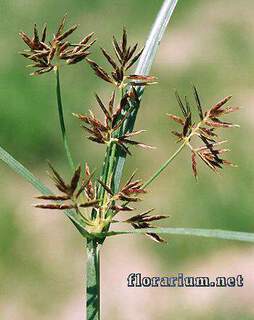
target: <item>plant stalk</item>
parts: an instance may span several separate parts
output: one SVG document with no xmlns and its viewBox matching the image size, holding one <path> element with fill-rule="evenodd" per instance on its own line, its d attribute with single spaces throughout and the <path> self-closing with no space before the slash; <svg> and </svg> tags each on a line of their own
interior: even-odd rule
<svg viewBox="0 0 254 320">
<path fill-rule="evenodd" d="M 74 162 L 73 161 L 70 150 L 68 144 L 67 140 L 65 123 L 64 118 L 64 114 L 62 101 L 61 92 L 60 78 L 59 67 L 57 67 L 55 68 L 56 78 L 56 90 L 57 102 L 59 118 L 62 135 L 63 142 L 69 165 L 72 171 L 75 170 Z"/>
<path fill-rule="evenodd" d="M 160 10 L 155 20 L 150 32 L 143 51 L 134 74 L 141 75 L 148 75 L 150 71 L 154 59 L 162 38 L 166 30 L 168 24 L 171 18 L 177 4 L 178 0 L 164 0 Z M 118 191 L 126 158 L 126 153 L 121 149 L 117 147 L 116 160 L 114 179 L 114 192 Z M 123 133 L 131 132 L 133 131 L 137 115 L 139 109 L 140 103 L 138 103 L 128 119 L 124 123 L 122 129 L 121 127 Z M 140 87 L 136 89 L 140 100 L 143 94 L 144 88 Z"/>
<path fill-rule="evenodd" d="M 151 184 L 166 168 L 172 161 L 181 151 L 187 144 L 193 152 L 194 150 L 190 144 L 190 139 L 197 133 L 199 129 L 208 119 L 209 118 L 209 114 L 207 114 L 197 125 L 194 129 L 192 129 L 191 133 L 186 137 L 185 138 L 183 143 L 169 159 L 155 172 L 153 176 L 146 181 L 143 186 L 143 188 L 144 188 Z"/>
<path fill-rule="evenodd" d="M 109 164 L 107 180 L 107 185 L 113 187 L 111 184 L 112 182 L 112 177 L 114 169 L 114 164 L 116 149 L 116 143 L 113 143 L 111 150 L 110 158 L 109 160 Z"/>
<path fill-rule="evenodd" d="M 86 248 L 87 252 L 86 285 L 86 306 L 87 304 L 86 313 L 86 320 L 100 320 L 100 246 L 96 240 L 87 240 Z"/>
<path fill-rule="evenodd" d="M 185 147 L 186 143 L 185 141 L 168 160 L 164 163 L 163 164 L 143 185 L 142 188 L 145 188 L 153 182 L 167 167 L 175 158 L 182 150 Z"/>
<path fill-rule="evenodd" d="M 164 0 L 163 4 L 153 26 L 146 44 L 145 49 L 140 59 L 136 70 L 136 74 L 145 75 L 149 73 L 151 66 L 160 42 L 177 3 L 177 0 Z M 99 272 L 99 251 L 98 244 L 93 240 L 88 240 L 87 245 L 87 253 L 88 257 L 87 266 L 87 320 L 99 320 L 100 316 L 100 303 Z M 114 144 L 110 144 L 107 149 L 101 175 L 102 181 L 112 188 L 115 193 L 119 188 L 126 156 L 126 153 Z M 119 130 L 120 134 L 133 131 L 134 126 L 139 106 L 139 101 L 130 116 Z M 105 190 L 99 186 L 98 190 L 99 196 L 102 197 L 104 204 L 105 196 Z M 143 86 L 137 89 L 139 97 L 141 98 L 143 91 Z M 161 172 L 157 172 L 147 184 L 151 183 Z M 171 160 L 169 159 L 165 165 L 166 167 L 180 151 L 174 155 Z M 105 239 L 104 237 L 100 242 L 101 245 Z M 162 172 L 164 168 L 160 168 Z M 122 90 L 122 96 L 124 93 Z"/>
</svg>

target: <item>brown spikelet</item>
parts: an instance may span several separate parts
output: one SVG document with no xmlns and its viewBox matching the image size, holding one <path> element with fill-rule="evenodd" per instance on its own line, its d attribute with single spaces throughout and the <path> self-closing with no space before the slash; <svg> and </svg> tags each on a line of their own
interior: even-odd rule
<svg viewBox="0 0 254 320">
<path fill-rule="evenodd" d="M 208 121 L 210 120 L 205 121 L 205 124 L 211 127 L 218 128 L 228 128 L 239 127 L 239 125 L 233 124 L 228 122 L 220 121 L 219 119 L 215 119 L 214 117 L 213 121 Z"/>
<path fill-rule="evenodd" d="M 68 187 L 66 183 L 65 183 L 63 179 L 60 175 L 53 167 L 49 162 L 48 164 L 53 173 L 53 175 L 51 177 L 52 179 L 55 183 L 57 188 L 61 191 L 65 193 L 68 191 Z"/>
<path fill-rule="evenodd" d="M 70 188 L 73 193 L 76 189 L 78 185 L 80 178 L 81 170 L 81 166 L 79 165 L 75 171 L 71 180 Z"/>
<path fill-rule="evenodd" d="M 91 33 L 84 37 L 79 43 L 81 45 L 86 45 L 94 35 L 94 32 L 91 32 Z"/>
<path fill-rule="evenodd" d="M 178 116 L 171 114 L 167 114 L 168 118 L 178 123 L 179 124 L 184 125 L 185 121 L 184 119 Z"/>
<path fill-rule="evenodd" d="M 62 201 L 69 200 L 70 198 L 70 196 L 68 195 L 43 195 L 36 197 L 37 199 L 46 200 L 58 201 Z"/>
<path fill-rule="evenodd" d="M 76 30 L 78 26 L 76 25 L 73 26 L 63 33 L 56 37 L 56 39 L 57 41 L 61 41 L 65 39 Z"/>
<path fill-rule="evenodd" d="M 77 192 L 76 197 L 77 199 L 81 194 L 84 190 L 85 190 L 89 183 L 90 183 L 90 189 L 92 185 L 92 181 L 91 183 L 93 177 L 95 173 L 95 171 L 93 171 L 86 179 L 83 179 L 82 183 L 81 181 L 81 185 Z"/>
<path fill-rule="evenodd" d="M 65 23 L 67 18 L 67 14 L 65 14 L 61 20 L 57 31 L 56 33 L 56 37 L 60 36 L 60 33 L 61 35 L 64 29 Z"/>
<path fill-rule="evenodd" d="M 118 212 L 122 211 L 125 212 L 129 212 L 134 210 L 133 208 L 128 206 L 112 205 L 111 208 L 111 210 Z"/>
<path fill-rule="evenodd" d="M 113 196 L 114 194 L 112 190 L 102 181 L 99 179 L 98 178 L 98 183 L 111 195 Z"/>
<path fill-rule="evenodd" d="M 197 165 L 196 158 L 196 154 L 193 150 L 192 152 L 192 168 L 195 179 L 197 179 Z"/>
<path fill-rule="evenodd" d="M 58 204 L 36 204 L 35 207 L 38 208 L 43 209 L 60 210 L 73 209 L 74 207 L 74 205 Z"/>
<path fill-rule="evenodd" d="M 124 221 L 124 222 L 131 223 L 149 223 L 153 221 L 157 221 L 168 218 L 168 216 L 162 215 L 150 215 L 150 213 L 155 209 L 151 209 L 143 213 L 133 216 L 130 218 Z"/>
<path fill-rule="evenodd" d="M 96 199 L 96 200 L 87 201 L 87 202 L 79 204 L 79 207 L 86 208 L 90 207 L 94 207 L 98 205 L 100 201 Z"/>
<path fill-rule="evenodd" d="M 229 96 L 228 96 L 224 98 L 213 106 L 210 110 L 210 112 L 214 112 L 218 110 L 219 109 L 229 101 L 232 97 L 231 95 Z"/>
<path fill-rule="evenodd" d="M 102 101 L 98 95 L 96 93 L 95 95 L 96 99 L 101 109 L 105 115 L 107 119 L 108 119 L 112 120 L 111 115 L 110 113 L 104 105 Z"/>
<path fill-rule="evenodd" d="M 126 70 L 130 69 L 138 60 L 140 57 L 143 51 L 143 47 L 138 53 L 138 54 L 135 55 L 134 58 L 131 59 L 126 68 Z"/>
<path fill-rule="evenodd" d="M 85 167 L 85 171 L 87 179 L 88 177 L 88 182 L 86 186 L 85 190 L 87 194 L 90 199 L 93 199 L 95 194 L 95 189 L 94 191 L 93 185 L 91 179 L 90 180 L 91 174 L 90 169 L 88 164 L 86 161 Z"/>
<path fill-rule="evenodd" d="M 43 30 L 42 31 L 41 42 L 44 43 L 46 39 L 47 33 L 47 24 L 44 24 Z"/>
<path fill-rule="evenodd" d="M 204 117 L 202 108 L 200 98 L 196 87 L 194 86 L 193 85 L 193 90 L 195 99 L 198 112 L 201 122 L 202 121 Z"/>
<path fill-rule="evenodd" d="M 166 241 L 157 234 L 155 233 L 147 233 L 146 235 L 152 239 L 154 241 L 160 243 L 166 243 Z"/>
<path fill-rule="evenodd" d="M 139 80 L 147 82 L 151 82 L 156 80 L 156 77 L 152 76 L 135 75 L 130 75 L 126 77 L 128 78 L 126 79 L 133 80 Z"/>
<path fill-rule="evenodd" d="M 158 234 L 154 233 L 146 233 L 146 235 L 156 242 L 161 243 L 165 243 L 165 240 L 161 238 Z M 136 229 L 152 228 L 150 227 L 152 226 L 148 223 L 145 222 L 141 223 L 132 223 L 132 226 Z"/>
<path fill-rule="evenodd" d="M 86 60 L 92 68 L 97 76 L 103 80 L 110 83 L 113 83 L 113 81 L 107 73 L 108 72 L 106 72 L 95 62 L 87 58 Z"/>
<path fill-rule="evenodd" d="M 103 54 L 107 60 L 112 66 L 115 70 L 117 68 L 117 64 L 111 56 L 107 53 L 105 49 L 101 48 L 101 50 Z"/>
</svg>

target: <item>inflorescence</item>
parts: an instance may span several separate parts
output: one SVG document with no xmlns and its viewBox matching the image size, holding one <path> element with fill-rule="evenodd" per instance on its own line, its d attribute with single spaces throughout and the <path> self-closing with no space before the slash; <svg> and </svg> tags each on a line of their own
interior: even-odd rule
<svg viewBox="0 0 254 320">
<path fill-rule="evenodd" d="M 135 86 L 143 86 L 155 83 L 155 76 L 145 76 L 139 75 L 127 74 L 128 70 L 137 62 L 139 58 L 142 53 L 143 49 L 136 53 L 138 45 L 138 42 L 133 46 L 128 46 L 127 33 L 124 27 L 121 42 L 117 42 L 116 38 L 113 35 L 113 49 L 115 57 L 110 55 L 104 48 L 101 48 L 102 53 L 113 70 L 109 73 L 100 66 L 95 62 L 89 59 L 87 61 L 98 77 L 107 82 L 112 84 L 117 87 L 124 88 L 128 84 Z"/>
<path fill-rule="evenodd" d="M 70 43 L 67 39 L 77 28 L 79 26 L 74 25 L 65 31 L 64 30 L 66 19 L 66 14 L 62 20 L 60 24 L 56 33 L 51 40 L 47 43 L 46 39 L 47 35 L 47 25 L 44 26 L 42 33 L 40 38 L 36 24 L 34 27 L 33 37 L 29 37 L 25 32 L 18 33 L 29 48 L 21 53 L 24 57 L 32 61 L 32 64 L 28 66 L 38 69 L 34 72 L 30 75 L 40 75 L 49 72 L 59 65 L 60 61 L 64 61 L 68 64 L 75 64 L 83 60 L 90 54 L 89 50 L 90 48 L 96 40 L 94 40 L 89 43 L 94 34 L 93 32 L 84 37 L 79 43 L 75 44 Z"/>
<path fill-rule="evenodd" d="M 62 60 L 69 64 L 75 64 L 81 61 L 86 61 L 91 67 L 99 78 L 108 83 L 112 84 L 114 88 L 107 104 L 96 94 L 96 101 L 103 113 L 104 121 L 99 120 L 90 109 L 88 116 L 78 113 L 73 113 L 81 122 L 81 126 L 88 134 L 88 139 L 99 144 L 103 144 L 108 147 L 118 146 L 127 154 L 132 155 L 128 147 L 132 145 L 152 149 L 153 147 L 132 139 L 146 130 L 131 131 L 126 133 L 123 129 L 124 125 L 140 101 L 136 88 L 155 83 L 155 77 L 138 75 L 129 73 L 130 68 L 137 62 L 142 53 L 143 49 L 137 51 L 138 45 L 130 46 L 128 42 L 126 29 L 124 27 L 120 43 L 113 36 L 113 46 L 114 56 L 110 55 L 105 49 L 101 48 L 102 53 L 112 69 L 109 73 L 95 62 L 87 57 L 90 53 L 89 49 L 96 40 L 90 41 L 94 33 L 87 34 L 78 44 L 71 44 L 67 39 L 77 28 L 77 24 L 64 31 L 66 16 L 64 16 L 54 37 L 47 44 L 47 26 L 45 26 L 40 37 L 35 24 L 32 38 L 22 31 L 20 36 L 30 49 L 22 51 L 22 55 L 34 63 L 30 66 L 38 69 L 32 75 L 39 75 L 58 68 Z M 37 198 L 47 202 L 35 205 L 38 208 L 56 210 L 74 210 L 83 222 L 87 232 L 96 237 L 103 232 L 107 232 L 112 223 L 128 223 L 137 229 L 144 228 L 152 228 L 151 222 L 167 218 L 163 215 L 151 215 L 153 209 L 136 214 L 129 218 L 121 220 L 116 220 L 116 215 L 121 212 L 134 212 L 132 204 L 141 200 L 141 196 L 146 193 L 145 187 L 156 177 L 160 174 L 165 166 L 158 170 L 149 182 L 144 184 L 141 179 L 134 179 L 134 173 L 118 191 L 114 191 L 112 180 L 113 171 L 108 169 L 109 165 L 104 163 L 104 167 L 109 171 L 98 179 L 94 178 L 87 163 L 84 169 L 79 165 L 73 174 L 70 183 L 66 183 L 60 174 L 50 165 L 52 173 L 51 177 L 60 194 L 56 195 L 42 195 Z M 184 146 L 188 146 L 191 152 L 192 168 L 195 177 L 197 178 L 197 156 L 201 159 L 205 164 L 215 172 L 227 165 L 234 166 L 231 162 L 222 158 L 223 154 L 230 150 L 220 147 L 225 141 L 219 139 L 217 129 L 237 127 L 237 125 L 221 120 L 220 118 L 239 109 L 231 107 L 223 108 L 232 96 L 225 98 L 204 112 L 197 90 L 194 86 L 194 96 L 196 103 L 196 109 L 199 119 L 195 123 L 193 111 L 187 98 L 183 101 L 176 91 L 176 97 L 182 113 L 182 117 L 168 113 L 169 119 L 174 121 L 181 126 L 181 131 L 171 131 Z M 149 237 L 158 242 L 164 242 L 156 233 L 146 233 Z M 111 150 L 110 156 L 113 159 L 106 159 L 112 164 L 115 160 L 115 153 Z M 122 97 L 116 103 L 117 89 Z"/>
<path fill-rule="evenodd" d="M 36 198 L 50 202 L 37 204 L 34 206 L 42 209 L 59 210 L 74 209 L 81 218 L 85 224 L 87 231 L 93 234 L 100 233 L 112 223 L 118 223 L 122 222 L 131 224 L 136 229 L 152 227 L 151 222 L 160 220 L 166 218 L 166 216 L 160 215 L 151 215 L 149 214 L 153 209 L 147 211 L 143 213 L 135 215 L 122 221 L 115 220 L 115 216 L 120 212 L 131 212 L 136 209 L 128 205 L 142 200 L 140 196 L 146 193 L 142 186 L 142 182 L 140 179 L 134 180 L 135 172 L 122 187 L 119 192 L 115 193 L 105 183 L 100 180 L 93 181 L 94 172 L 91 173 L 88 164 L 86 164 L 84 177 L 81 168 L 79 164 L 72 177 L 70 183 L 66 183 L 60 174 L 49 163 L 52 173 L 51 177 L 54 182 L 56 187 L 62 194 L 52 195 L 41 195 Z M 104 199 L 99 199 L 96 191 L 99 183 L 105 190 L 107 195 Z M 164 240 L 154 233 L 147 233 L 147 235 L 157 242 L 164 242 Z M 96 212 L 95 218 L 93 218 L 93 208 Z"/>
<path fill-rule="evenodd" d="M 115 143 L 121 147 L 127 154 L 132 155 L 128 148 L 128 145 L 136 145 L 140 147 L 149 149 L 153 149 L 154 147 L 131 139 L 132 137 L 144 132 L 145 130 L 132 131 L 132 132 L 123 134 L 119 132 L 119 130 L 125 121 L 130 115 L 133 110 L 132 107 L 138 100 L 138 96 L 134 87 L 131 88 L 121 99 L 119 104 L 115 109 L 115 90 L 112 94 L 107 106 L 103 103 L 99 96 L 96 93 L 96 99 L 98 104 L 104 115 L 104 122 L 103 122 L 96 118 L 96 117 L 90 109 L 90 115 L 74 114 L 79 120 L 84 123 L 82 127 L 85 131 L 89 133 L 88 139 L 97 143 L 102 144 L 106 144 Z"/>
<path fill-rule="evenodd" d="M 222 158 L 221 155 L 230 150 L 219 147 L 228 141 L 221 141 L 217 132 L 217 129 L 222 128 L 230 128 L 239 127 L 239 125 L 221 120 L 220 117 L 239 110 L 239 107 L 229 107 L 223 108 L 226 103 L 232 98 L 228 96 L 223 99 L 204 112 L 201 103 L 196 87 L 194 87 L 194 95 L 196 102 L 196 109 L 200 120 L 196 124 L 193 120 L 193 113 L 190 107 L 190 104 L 185 96 L 184 103 L 176 91 L 176 97 L 183 116 L 181 117 L 171 114 L 166 114 L 169 118 L 177 123 L 182 127 L 182 131 L 171 131 L 178 138 L 178 142 L 183 142 L 188 146 L 191 151 L 192 157 L 192 167 L 195 178 L 197 176 L 197 162 L 196 160 L 197 156 L 210 168 L 215 172 L 218 172 L 218 169 L 222 169 L 224 165 L 235 166 L 234 164 L 229 161 Z M 196 146 L 192 143 L 195 137 L 203 144 Z"/>
</svg>

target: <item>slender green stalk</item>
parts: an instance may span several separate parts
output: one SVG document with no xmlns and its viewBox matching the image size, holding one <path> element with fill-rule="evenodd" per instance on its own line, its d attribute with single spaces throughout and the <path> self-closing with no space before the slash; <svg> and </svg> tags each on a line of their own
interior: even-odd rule
<svg viewBox="0 0 254 320">
<path fill-rule="evenodd" d="M 87 277 L 86 282 L 86 302 L 87 300 L 86 319 L 89 320 L 100 320 L 100 248 L 98 244 L 95 240 L 87 240 L 86 249 L 87 247 L 87 263 L 86 267 L 87 267 L 86 273 Z"/>
<path fill-rule="evenodd" d="M 56 67 L 55 71 L 56 73 L 56 89 L 57 101 L 59 118 L 62 135 L 63 142 L 65 150 L 67 157 L 71 170 L 74 170 L 75 168 L 74 164 L 70 151 L 67 140 L 65 123 L 64 118 L 63 106 L 62 102 L 61 93 L 60 78 L 59 67 Z"/>
<path fill-rule="evenodd" d="M 111 187 L 112 173 L 113 175 L 114 165 L 113 167 L 115 157 L 116 147 L 115 143 L 113 141 L 108 147 L 106 151 L 105 167 L 105 171 L 103 165 L 102 180 L 107 186 Z M 106 205 L 105 204 L 107 201 L 107 193 L 104 188 L 97 189 L 102 193 L 99 193 L 100 197 L 102 200 L 102 205 Z"/>
<path fill-rule="evenodd" d="M 113 188 L 114 179 L 113 178 L 115 170 L 115 160 L 117 148 L 115 141 L 111 141 L 107 147 L 104 160 L 101 176 L 102 181 L 110 188 Z M 99 195 L 103 200 L 103 204 L 107 201 L 106 197 L 107 193 L 106 193 L 105 189 L 100 186 L 99 185 L 98 191 Z M 124 92 L 122 88 L 119 91 L 119 102 L 123 98 Z"/>
<path fill-rule="evenodd" d="M 101 176 L 101 180 L 108 186 L 111 187 L 113 172 L 114 174 L 114 166 L 116 150 L 116 145 L 113 141 L 107 148 Z M 102 204 L 105 204 L 107 201 L 107 193 L 104 188 L 102 188 L 99 184 L 98 189 L 98 193 L 101 200 L 102 198 Z"/>
<path fill-rule="evenodd" d="M 148 75 L 150 71 L 153 62 L 162 38 L 166 30 L 168 24 L 171 18 L 177 4 L 178 0 L 164 0 L 160 10 L 155 20 L 150 32 L 143 51 L 134 74 L 143 75 Z M 118 191 L 124 167 L 126 157 L 126 153 L 121 149 L 117 147 L 116 161 L 116 165 L 114 177 L 114 191 Z M 128 119 L 127 118 L 123 125 L 122 132 L 124 133 L 133 131 L 136 119 L 140 104 L 138 103 Z M 144 91 L 143 87 L 138 87 L 137 90 L 140 100 Z"/>
<path fill-rule="evenodd" d="M 155 179 L 159 177 L 159 176 L 167 167 L 175 158 L 182 150 L 185 147 L 186 143 L 183 143 L 169 159 L 165 162 L 162 165 L 143 185 L 143 188 L 145 188 L 152 183 Z"/>
<path fill-rule="evenodd" d="M 107 180 L 107 184 L 111 186 L 113 172 L 114 170 L 114 165 L 116 150 L 116 143 L 113 143 L 113 145 L 111 151 L 109 162 L 108 173 Z"/>
<path fill-rule="evenodd" d="M 106 151 L 103 165 L 101 175 L 100 173 L 100 178 L 105 184 L 106 182 L 106 173 L 108 169 L 110 153 L 111 145 L 108 145 Z M 98 187 L 97 192 L 98 190 L 98 195 L 100 199 L 103 199 L 103 195 L 104 189 L 99 183 Z"/>
</svg>

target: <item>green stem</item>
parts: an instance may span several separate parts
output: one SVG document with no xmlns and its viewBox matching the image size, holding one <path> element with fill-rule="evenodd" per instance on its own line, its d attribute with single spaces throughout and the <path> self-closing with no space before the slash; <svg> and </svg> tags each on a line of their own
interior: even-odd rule
<svg viewBox="0 0 254 320">
<path fill-rule="evenodd" d="M 164 163 L 163 164 L 148 180 L 144 183 L 142 187 L 145 188 L 153 182 L 167 167 L 181 151 L 184 147 L 185 147 L 186 143 L 183 143 L 169 159 Z"/>
<path fill-rule="evenodd" d="M 111 153 L 110 155 L 108 171 L 107 182 L 108 186 L 112 187 L 111 183 L 112 181 L 112 177 L 114 169 L 114 163 L 116 151 L 116 143 L 113 143 L 113 145 L 111 149 Z"/>
<path fill-rule="evenodd" d="M 113 189 L 115 168 L 115 159 L 117 150 L 117 146 L 115 142 L 111 141 L 108 145 L 107 148 L 101 176 L 102 181 L 111 189 Z M 100 187 L 98 190 L 99 190 L 99 194 L 100 196 L 103 200 L 103 204 L 105 203 L 107 199 L 106 200 L 107 193 L 104 189 Z M 123 97 L 124 93 L 124 92 L 122 88 L 119 91 L 120 96 L 119 98 L 120 102 Z"/>
<path fill-rule="evenodd" d="M 110 145 L 108 145 L 106 151 L 103 166 L 102 171 L 100 175 L 100 179 L 105 183 L 106 183 L 106 173 L 108 169 L 109 160 L 110 154 Z M 103 187 L 99 184 L 97 189 L 99 198 L 103 199 Z"/>
<path fill-rule="evenodd" d="M 160 10 L 155 20 L 151 30 L 144 49 L 140 58 L 136 69 L 134 73 L 140 75 L 148 75 L 150 71 L 153 62 L 158 48 L 161 42 L 161 40 L 176 6 L 178 0 L 164 0 Z M 116 159 L 115 173 L 114 178 L 114 191 L 118 191 L 126 158 L 126 153 L 122 149 L 118 148 Z M 135 123 L 139 108 L 139 102 L 133 111 L 130 116 L 126 120 L 122 128 L 124 133 L 133 131 Z M 140 101 L 144 90 L 143 86 L 138 88 L 136 88 L 139 96 Z"/>
<path fill-rule="evenodd" d="M 107 170 L 104 183 L 111 189 L 113 188 L 112 183 L 113 182 L 112 180 L 114 172 L 114 166 L 116 150 L 116 145 L 114 142 L 110 144 L 110 154 L 109 154 Z M 107 193 L 103 188 L 103 193 L 102 197 L 103 201 L 103 205 L 105 205 L 107 202 L 108 200 Z"/>
<path fill-rule="evenodd" d="M 87 247 L 87 262 L 86 277 L 87 275 L 86 282 L 86 303 L 87 307 L 86 314 L 86 320 L 100 320 L 100 247 L 98 243 L 94 240 L 87 240 L 86 249 Z"/>
<path fill-rule="evenodd" d="M 61 95 L 60 76 L 59 71 L 59 67 L 56 67 L 55 71 L 56 73 L 56 89 L 57 101 L 59 118 L 62 135 L 63 142 L 65 150 L 67 157 L 71 170 L 74 170 L 75 168 L 70 151 L 67 140 L 65 123 L 64 120 L 64 116 L 62 100 Z"/>
</svg>

